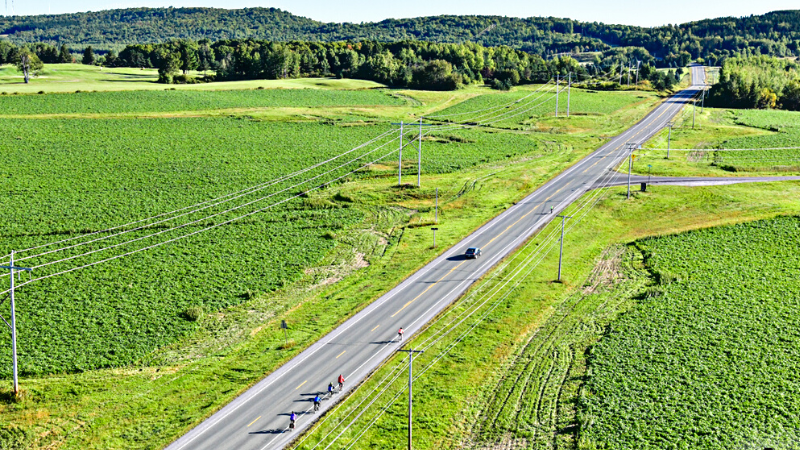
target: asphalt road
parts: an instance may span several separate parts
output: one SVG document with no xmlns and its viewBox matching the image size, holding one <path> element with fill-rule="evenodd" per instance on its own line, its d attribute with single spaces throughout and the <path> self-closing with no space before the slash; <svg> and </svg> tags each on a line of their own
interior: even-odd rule
<svg viewBox="0 0 800 450">
<path fill-rule="evenodd" d="M 403 326 L 407 338 L 412 336 L 441 311 L 460 296 L 477 280 L 571 203 L 593 187 L 596 182 L 627 156 L 626 143 L 640 143 L 664 127 L 704 83 L 704 70 L 696 67 L 693 71 L 695 85 L 666 100 L 638 123 L 547 183 L 460 242 L 397 286 L 169 446 L 168 449 L 251 450 L 284 448 L 343 394 L 336 395 L 333 401 L 324 401 L 320 413 L 311 412 L 313 394 L 322 391 L 342 373 L 346 379 L 345 390 L 355 385 L 400 347 L 394 340 L 398 329 Z M 474 260 L 465 260 L 462 256 L 467 247 L 482 247 L 483 256 Z M 299 412 L 298 430 L 288 431 L 288 416 L 291 411 Z"/>
<path fill-rule="evenodd" d="M 640 189 L 641 182 L 649 185 L 700 186 L 710 186 L 765 182 L 790 181 L 800 181 L 800 176 L 781 176 L 759 177 L 668 177 L 656 176 L 650 177 L 637 175 L 633 175 L 630 180 L 632 192 Z M 592 187 L 597 188 L 612 186 L 625 186 L 628 182 L 627 176 L 616 175 L 613 179 L 602 179 Z"/>
</svg>

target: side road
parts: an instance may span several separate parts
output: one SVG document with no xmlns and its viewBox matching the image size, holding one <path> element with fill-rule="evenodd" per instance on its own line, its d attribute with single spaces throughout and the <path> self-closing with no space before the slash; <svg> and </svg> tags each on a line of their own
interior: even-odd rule
<svg viewBox="0 0 800 450">
<path fill-rule="evenodd" d="M 527 197 L 483 226 L 381 297 L 166 448 L 171 450 L 192 449 L 226 450 L 230 449 L 261 450 L 282 448 L 289 444 L 323 412 L 333 406 L 344 394 L 338 394 L 323 402 L 319 413 L 314 413 L 312 399 L 340 375 L 345 377 L 345 392 L 355 386 L 402 346 L 396 335 L 399 328 L 403 328 L 407 339 L 463 294 L 468 288 L 551 220 L 558 213 L 594 186 L 598 181 L 613 176 L 611 171 L 628 156 L 628 146 L 643 142 L 663 128 L 704 85 L 704 69 L 695 66 L 692 70 L 695 85 L 672 96 L 636 124 L 545 184 Z M 462 256 L 468 247 L 480 247 L 484 252 L 480 258 L 467 260 Z M 298 414 L 297 429 L 289 431 L 289 416 L 293 411 Z"/>
</svg>

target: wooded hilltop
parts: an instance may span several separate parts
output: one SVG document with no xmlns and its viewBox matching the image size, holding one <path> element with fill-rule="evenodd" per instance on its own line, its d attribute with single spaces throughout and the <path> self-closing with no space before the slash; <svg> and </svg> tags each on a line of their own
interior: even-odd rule
<svg viewBox="0 0 800 450">
<path fill-rule="evenodd" d="M 489 47 L 504 46 L 545 57 L 560 53 L 595 51 L 605 52 L 618 47 L 638 47 L 654 59 L 660 67 L 676 67 L 689 60 L 701 59 L 711 65 L 718 65 L 723 57 L 765 55 L 782 57 L 800 55 L 800 11 L 778 11 L 758 16 L 715 18 L 682 24 L 649 28 L 546 17 L 519 18 L 494 16 L 443 16 L 385 20 L 374 23 L 322 23 L 273 8 L 252 8 L 233 10 L 206 8 L 134 8 L 93 12 L 53 15 L 0 17 L 0 34 L 13 43 L 46 43 L 56 46 L 65 44 L 76 54 L 89 45 L 103 52 L 110 49 L 121 51 L 126 45 L 160 43 L 178 39 L 219 41 L 249 39 L 282 42 L 300 41 L 313 42 L 366 41 L 395 42 L 413 40 L 437 43 L 474 43 Z"/>
</svg>

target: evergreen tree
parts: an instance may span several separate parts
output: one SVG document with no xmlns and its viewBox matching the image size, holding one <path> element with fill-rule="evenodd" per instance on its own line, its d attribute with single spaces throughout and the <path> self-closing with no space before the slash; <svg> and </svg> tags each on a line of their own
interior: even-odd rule
<svg viewBox="0 0 800 450">
<path fill-rule="evenodd" d="M 73 60 L 72 56 L 67 47 L 66 44 L 62 44 L 60 49 L 58 61 L 60 63 L 71 63 L 74 61 Z"/>
<path fill-rule="evenodd" d="M 118 57 L 114 50 L 112 49 L 110 50 L 109 50 L 105 57 L 104 64 L 107 67 L 112 67 L 116 66 L 116 64 Z"/>
<path fill-rule="evenodd" d="M 92 46 L 88 46 L 84 51 L 82 60 L 82 64 L 91 65 L 95 64 L 95 55 Z"/>
</svg>

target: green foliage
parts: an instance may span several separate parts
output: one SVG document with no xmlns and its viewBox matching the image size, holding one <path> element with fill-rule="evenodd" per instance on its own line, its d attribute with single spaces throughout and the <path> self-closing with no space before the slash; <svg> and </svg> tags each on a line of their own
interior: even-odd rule
<svg viewBox="0 0 800 450">
<path fill-rule="evenodd" d="M 67 94 L 50 94 L 41 97 L 33 96 L 12 96 L 0 103 L 0 114 L 6 115 L 51 114 L 120 113 L 186 111 L 233 108 L 297 107 L 402 105 L 403 101 L 380 90 L 358 90 L 354 91 L 303 89 L 265 89 L 260 90 L 202 91 L 154 91 L 90 92 Z"/>
<path fill-rule="evenodd" d="M 712 88 L 709 98 L 709 104 L 715 106 L 737 108 L 750 108 L 767 109 L 782 108 L 795 110 L 800 109 L 800 75 L 797 64 L 791 61 L 763 56 L 757 56 L 748 58 L 733 58 L 726 60 L 720 71 L 720 81 Z"/>
<path fill-rule="evenodd" d="M 0 449 L 7 450 L 23 450 L 29 448 L 31 437 L 25 429 L 14 426 L 5 426 L 0 429 Z"/>
<path fill-rule="evenodd" d="M 155 66 L 163 73 L 175 73 L 179 65 L 185 71 L 187 67 L 200 68 L 200 60 L 204 69 L 216 68 L 216 78 L 220 80 L 259 79 L 280 79 L 313 76 L 317 77 L 335 75 L 340 78 L 368 79 L 394 86 L 433 90 L 455 90 L 466 84 L 477 83 L 486 80 L 499 79 L 507 86 L 547 80 L 559 73 L 573 72 L 577 76 L 584 76 L 586 71 L 578 62 L 570 58 L 557 58 L 547 62 L 540 57 L 505 47 L 484 47 L 474 43 L 454 44 L 438 44 L 416 41 L 404 41 L 396 43 L 384 43 L 372 41 L 323 43 L 317 42 L 296 42 L 284 43 L 246 39 L 217 41 L 211 45 L 207 42 L 175 41 L 142 45 L 128 45 L 117 58 L 116 65 L 135 67 Z M 161 81 L 168 82 L 170 76 L 164 75 Z"/>
<path fill-rule="evenodd" d="M 663 295 L 643 298 L 632 310 L 614 323 L 591 354 L 591 373 L 582 407 L 586 421 L 581 431 L 581 440 L 604 448 L 629 449 L 698 448 L 794 448 L 799 439 L 800 419 L 791 412 L 800 409 L 800 380 L 795 376 L 800 370 L 800 281 L 790 275 L 800 269 L 800 258 L 795 250 L 800 234 L 800 217 L 784 217 L 776 219 L 691 232 L 683 234 L 643 240 L 638 243 L 653 274 L 671 273 L 675 280 L 663 286 Z"/>
<path fill-rule="evenodd" d="M 182 314 L 185 319 L 191 322 L 195 322 L 200 321 L 203 316 L 204 311 L 201 305 L 191 306 L 186 308 Z M 250 289 L 246 293 L 246 299 L 249 300 L 252 298 Z"/>
<path fill-rule="evenodd" d="M 62 44 L 62 45 L 59 52 L 58 63 L 72 63 L 73 61 L 72 55 L 66 45 L 67 44 Z"/>
<path fill-rule="evenodd" d="M 92 46 L 90 45 L 84 50 L 82 59 L 82 63 L 86 65 L 92 65 L 94 64 L 96 59 Z"/>
<path fill-rule="evenodd" d="M 94 45 L 100 48 L 120 47 L 124 43 L 166 42 L 174 39 L 215 40 L 244 37 L 275 41 L 356 41 L 366 39 L 393 42 L 414 39 L 442 43 L 474 41 L 489 46 L 506 46 L 543 56 L 567 52 L 607 51 L 606 56 L 616 60 L 623 48 L 639 48 L 640 56 L 627 58 L 651 62 L 658 56 L 660 64 L 671 67 L 684 66 L 694 59 L 701 58 L 714 66 L 724 58 L 741 54 L 746 56 L 763 54 L 782 57 L 799 54 L 800 48 L 800 13 L 796 11 L 778 11 L 762 15 L 737 18 L 725 17 L 682 24 L 649 28 L 578 21 L 551 17 L 443 16 L 385 20 L 377 23 L 322 23 L 272 8 L 251 8 L 232 10 L 205 8 L 132 8 L 127 9 L 43 16 L 14 16 L 0 18 L 0 32 L 16 43 L 46 42 L 51 44 Z"/>
<path fill-rule="evenodd" d="M 42 62 L 34 52 L 30 51 L 27 47 L 23 47 L 16 52 L 16 64 L 17 70 L 23 73 L 25 83 L 28 84 L 31 76 L 36 77 L 43 68 L 44 66 Z"/>
<path fill-rule="evenodd" d="M 17 194 L 0 198 L 0 253 L 67 238 L 190 205 L 275 178 L 347 150 L 386 130 L 383 126 L 344 127 L 314 123 L 263 122 L 231 118 L 190 118 L 174 119 L 0 119 L 0 165 L 4 176 L 13 179 Z M 294 201 L 193 237 L 84 270 L 55 277 L 26 287 L 18 308 L 22 370 L 26 374 L 78 371 L 127 364 L 190 333 L 196 326 L 186 313 L 201 304 L 206 315 L 247 300 L 246 292 L 266 292 L 286 286 L 321 259 L 336 243 L 329 238 L 364 219 L 361 211 L 343 202 L 330 209 Z M 162 91 L 77 94 L 13 97 L 15 112 L 40 108 L 50 113 L 94 110 L 112 111 L 115 105 L 129 110 L 179 104 L 210 108 L 240 102 L 286 105 L 340 103 L 349 95 L 353 104 L 401 102 L 378 91 L 253 91 L 205 92 Z M 543 149 L 535 138 L 527 135 L 485 133 L 462 129 L 426 142 L 425 170 L 429 173 L 444 173 Z M 235 217 L 241 210 L 142 241 L 138 248 Z M 289 189 L 293 182 L 287 180 L 245 199 L 254 200 L 259 195 L 275 194 L 271 201 L 288 199 L 311 185 Z M 394 149 L 389 147 L 314 181 L 315 186 Z M 119 253 L 122 248 L 72 260 L 70 267 Z M 157 227 L 128 232 L 126 239 L 141 238 L 174 222 L 168 222 Z M 39 276 L 57 272 L 59 265 L 36 269 Z M 10 368 L 7 356 L 0 356 L 0 367 Z M 0 337 L 0 345 L 9 344 L 7 335 Z M 322 175 L 320 168 L 303 176 Z M 414 153 L 403 164 L 415 164 Z M 68 251 L 66 256 L 80 254 L 77 249 Z M 122 236 L 103 243 L 122 242 Z"/>
</svg>

